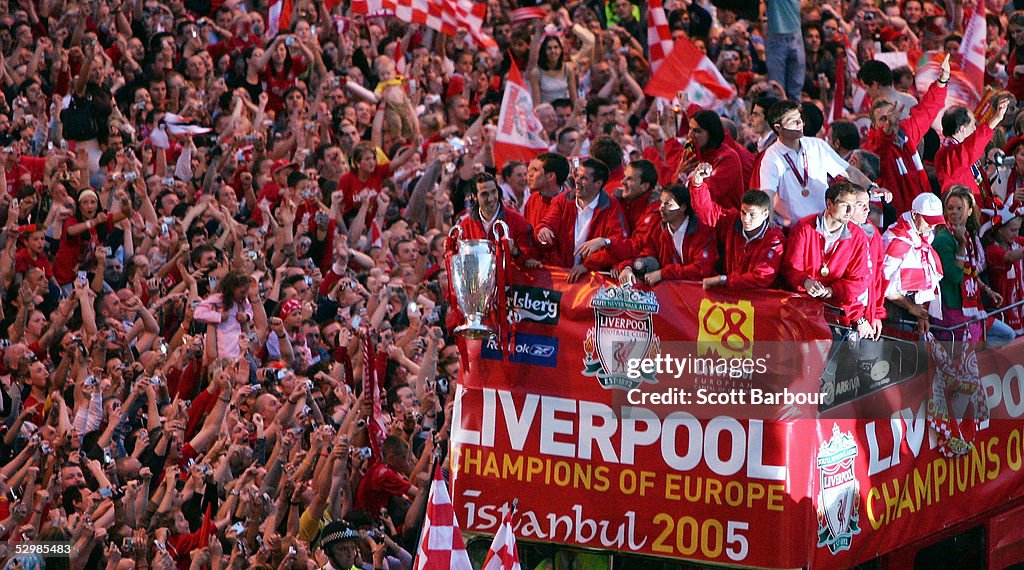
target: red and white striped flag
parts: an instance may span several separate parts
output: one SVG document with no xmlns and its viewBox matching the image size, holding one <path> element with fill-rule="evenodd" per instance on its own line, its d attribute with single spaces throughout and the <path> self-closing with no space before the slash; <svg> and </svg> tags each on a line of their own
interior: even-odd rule
<svg viewBox="0 0 1024 570">
<path fill-rule="evenodd" d="M 977 0 L 976 7 L 967 23 L 958 52 L 960 66 L 965 76 L 978 95 L 979 102 L 984 91 L 986 42 L 987 30 L 985 0 Z"/>
<path fill-rule="evenodd" d="M 499 169 L 509 161 L 520 160 L 528 163 L 539 154 L 548 150 L 548 145 L 543 136 L 543 126 L 535 115 L 532 97 L 518 68 L 513 62 L 507 79 L 499 116 L 493 152 L 495 164 Z"/>
<path fill-rule="evenodd" d="M 442 476 L 440 465 L 435 463 L 425 519 L 414 565 L 417 570 L 473 570 L 465 547 L 446 483 Z"/>
<path fill-rule="evenodd" d="M 673 46 L 673 40 L 663 5 L 662 0 L 650 0 L 648 7 L 647 19 L 648 23 L 648 39 L 649 59 L 652 71 L 657 71 L 664 59 L 671 53 Z"/>
<path fill-rule="evenodd" d="M 407 66 L 404 52 L 400 38 L 396 43 L 392 55 L 392 59 L 394 60 L 396 72 L 401 75 L 405 76 Z"/>
<path fill-rule="evenodd" d="M 831 125 L 832 122 L 842 120 L 844 114 L 845 104 L 846 74 L 846 52 L 840 52 L 837 57 L 835 71 L 835 80 L 832 103 L 832 107 L 826 118 L 826 126 Z"/>
<path fill-rule="evenodd" d="M 986 35 L 985 7 L 984 0 L 979 0 L 975 9 L 967 24 L 959 52 L 950 62 L 951 72 L 947 88 L 946 109 L 953 106 L 963 106 L 973 110 L 981 103 L 984 93 L 984 78 Z M 915 75 L 915 84 L 918 92 L 924 93 L 932 83 L 938 80 L 945 52 L 932 52 L 925 63 L 919 66 Z M 941 133 L 940 123 L 944 112 L 937 114 L 933 127 Z"/>
<path fill-rule="evenodd" d="M 674 99 L 679 91 L 684 91 L 690 102 L 704 109 L 712 109 L 734 97 L 736 93 L 709 58 L 685 37 L 680 37 L 659 69 L 655 72 L 645 88 L 647 94 L 668 99 Z"/>
<path fill-rule="evenodd" d="M 353 14 L 369 15 L 382 13 L 389 10 L 402 21 L 421 24 L 447 35 L 455 35 L 458 30 L 463 29 L 467 30 L 477 44 L 484 49 L 497 49 L 497 43 L 489 36 L 481 31 L 486 13 L 486 4 L 473 2 L 473 0 L 353 0 L 351 6 Z"/>
<path fill-rule="evenodd" d="M 516 539 L 511 524 L 511 511 L 505 517 L 495 536 L 482 566 L 480 570 L 521 570 L 520 560 L 518 555 Z"/>
<path fill-rule="evenodd" d="M 272 0 L 268 12 L 268 32 L 270 36 L 275 36 L 279 33 L 287 33 L 290 29 L 292 16 L 294 9 L 293 0 Z"/>
</svg>

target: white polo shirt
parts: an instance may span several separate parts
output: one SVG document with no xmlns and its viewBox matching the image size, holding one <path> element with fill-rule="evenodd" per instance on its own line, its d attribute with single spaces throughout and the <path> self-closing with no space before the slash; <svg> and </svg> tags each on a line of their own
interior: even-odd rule
<svg viewBox="0 0 1024 570">
<path fill-rule="evenodd" d="M 814 137 L 801 137 L 799 151 L 793 150 L 778 140 L 765 151 L 759 170 L 761 188 L 773 196 L 775 222 L 787 228 L 804 217 L 823 211 L 825 204 L 824 196 L 828 186 L 828 177 L 844 176 L 849 166 L 824 140 Z M 805 168 L 807 174 L 806 195 L 797 175 L 804 177 Z M 792 164 L 786 160 L 787 155 Z"/>
</svg>

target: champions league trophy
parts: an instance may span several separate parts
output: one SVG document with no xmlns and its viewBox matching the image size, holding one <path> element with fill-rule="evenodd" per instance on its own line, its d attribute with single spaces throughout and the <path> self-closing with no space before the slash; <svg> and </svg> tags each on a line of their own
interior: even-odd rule
<svg viewBox="0 0 1024 570">
<path fill-rule="evenodd" d="M 454 226 L 449 235 L 450 240 L 457 240 L 451 248 L 448 256 L 450 284 L 459 307 L 467 321 L 455 329 L 455 333 L 469 339 L 486 339 L 495 335 L 495 331 L 483 322 L 494 307 L 496 292 L 499 253 L 493 240 L 485 239 L 461 240 L 462 232 L 460 226 Z M 507 225 L 501 221 L 496 221 L 493 229 L 495 240 L 507 239 L 509 233 Z"/>
</svg>

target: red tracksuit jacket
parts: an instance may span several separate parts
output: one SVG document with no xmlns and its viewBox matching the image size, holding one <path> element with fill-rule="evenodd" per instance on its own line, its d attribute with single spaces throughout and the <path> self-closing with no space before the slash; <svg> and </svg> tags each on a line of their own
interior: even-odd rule
<svg viewBox="0 0 1024 570">
<path fill-rule="evenodd" d="M 543 221 L 538 225 L 537 230 L 545 227 L 551 229 L 555 235 L 554 244 L 539 245 L 541 260 L 547 264 L 563 267 L 572 267 L 574 263 L 575 239 L 575 225 L 577 214 L 574 192 L 564 192 L 553 200 Z M 602 190 L 585 241 L 599 237 L 615 238 L 628 236 L 625 217 L 617 200 Z M 610 266 L 592 260 L 593 256 L 582 261 L 585 266 L 592 271 L 608 269 Z"/>
<path fill-rule="evenodd" d="M 532 227 L 523 216 L 516 212 L 508 209 L 501 204 L 498 211 L 497 220 L 503 221 L 508 225 L 510 236 L 514 243 L 519 249 L 519 254 L 516 258 L 517 262 L 537 258 L 537 251 Z M 480 217 L 478 209 L 474 209 L 471 213 L 463 216 L 459 221 L 459 225 L 463 232 L 463 239 L 494 239 L 493 232 L 487 232 Z"/>
<path fill-rule="evenodd" d="M 871 280 L 868 237 L 855 223 L 848 222 L 827 261 L 824 257 L 825 238 L 816 229 L 819 213 L 802 218 L 791 230 L 788 237 L 782 272 L 784 281 L 791 289 L 801 293 L 806 293 L 803 283 L 809 277 L 833 289 L 833 296 L 825 302 L 843 308 L 847 324 L 868 316 L 867 308 L 868 292 Z M 821 276 L 821 269 L 827 263 L 829 275 Z"/>
<path fill-rule="evenodd" d="M 879 129 L 872 128 L 861 147 L 878 155 L 880 159 L 880 173 L 877 183 L 893 193 L 893 206 L 900 215 L 909 210 L 913 200 L 919 194 L 931 191 L 931 186 L 918 153 L 918 146 L 938 114 L 944 107 L 947 89 L 934 82 L 917 105 L 910 110 L 910 115 L 900 123 L 896 133 L 891 135 Z"/>
<path fill-rule="evenodd" d="M 738 210 L 723 208 L 711 200 L 706 184 L 695 186 L 691 185 L 691 194 L 692 206 L 700 222 L 707 226 L 715 228 L 717 241 L 721 252 L 723 274 L 727 275 L 727 287 L 731 289 L 757 289 L 774 287 L 783 257 L 785 237 L 779 228 L 769 225 L 760 237 L 747 241 L 742 228 Z"/>
<path fill-rule="evenodd" d="M 756 159 L 755 155 L 749 151 L 735 140 L 727 131 L 723 146 L 727 146 L 735 152 L 740 160 L 741 168 L 741 182 L 743 183 L 744 191 L 748 189 L 748 185 L 754 170 L 754 166 Z"/>
<path fill-rule="evenodd" d="M 993 208 L 988 199 L 983 199 L 983 190 L 979 188 L 972 167 L 980 159 L 984 156 L 985 148 L 992 137 L 993 132 L 986 122 L 978 125 L 976 130 L 961 143 L 957 145 L 950 137 L 946 137 L 934 157 L 934 163 L 940 186 L 943 192 L 954 184 L 962 184 L 971 189 L 975 197 L 978 208 Z M 991 196 L 987 175 L 983 175 L 984 195 Z"/>
<path fill-rule="evenodd" d="M 869 320 L 883 320 L 886 316 L 886 311 L 884 307 L 885 297 L 885 284 L 882 269 L 885 253 L 882 241 L 881 231 L 870 222 L 860 226 L 867 236 L 869 241 L 869 270 L 871 277 L 869 292 L 868 315 Z"/>
<path fill-rule="evenodd" d="M 549 198 L 544 196 L 538 192 L 532 192 L 523 209 L 523 216 L 532 227 L 537 228 L 543 220 L 551 203 L 554 198 Z"/>
<path fill-rule="evenodd" d="M 662 223 L 659 215 L 658 224 L 653 224 L 651 230 L 642 235 L 636 235 L 625 241 L 629 250 L 625 256 L 619 257 L 616 267 L 621 269 L 631 264 L 633 260 L 639 257 L 654 257 L 658 260 L 663 280 L 699 280 L 714 274 L 718 256 L 713 229 L 700 223 L 695 217 L 691 217 L 682 245 L 683 253 L 676 249 L 672 234 L 666 225 Z"/>
</svg>

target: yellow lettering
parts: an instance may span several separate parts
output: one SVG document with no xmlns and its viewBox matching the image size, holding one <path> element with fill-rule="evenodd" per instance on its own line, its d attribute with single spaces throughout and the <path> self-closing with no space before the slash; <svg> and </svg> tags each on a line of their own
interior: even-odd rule
<svg viewBox="0 0 1024 570">
<path fill-rule="evenodd" d="M 1007 464 L 1010 469 L 1014 471 L 1020 471 L 1022 464 L 1022 456 L 1020 447 L 1021 441 L 1021 435 L 1019 430 L 1015 429 L 1008 435 L 1007 448 Z"/>
<path fill-rule="evenodd" d="M 919 509 L 923 502 L 926 505 L 931 505 L 932 500 L 931 489 L 931 463 L 925 469 L 924 479 L 922 479 L 920 470 L 914 469 L 914 486 L 916 502 Z"/>
<path fill-rule="evenodd" d="M 682 479 L 680 475 L 672 473 L 666 475 L 665 492 L 665 498 L 668 500 L 673 500 L 677 501 L 682 499 L 679 493 L 680 488 L 679 483 Z"/>
<path fill-rule="evenodd" d="M 710 504 L 711 500 L 713 499 L 716 505 L 722 505 L 720 495 L 722 488 L 722 483 L 716 479 L 708 478 L 706 481 L 706 487 L 705 491 L 706 497 L 706 501 Z"/>
<path fill-rule="evenodd" d="M 868 518 L 873 529 L 877 530 L 882 526 L 883 522 L 881 519 L 876 516 L 874 501 L 879 500 L 880 498 L 880 493 L 876 487 L 872 487 L 869 491 L 866 503 Z"/>
<path fill-rule="evenodd" d="M 774 511 L 784 511 L 783 500 L 785 487 L 782 485 L 769 485 L 768 488 L 767 509 Z"/>
<path fill-rule="evenodd" d="M 985 450 L 991 467 L 987 473 L 988 480 L 993 481 L 998 478 L 1001 465 L 1000 457 L 998 453 L 995 449 L 999 444 L 999 437 L 995 436 L 989 440 L 989 444 Z"/>
<path fill-rule="evenodd" d="M 488 453 L 486 462 L 483 473 L 482 475 L 486 477 L 492 477 L 496 478 L 499 477 L 498 463 L 497 459 L 493 453 Z"/>
<path fill-rule="evenodd" d="M 905 479 L 903 487 L 904 491 L 901 495 L 900 501 L 896 516 L 898 518 L 902 516 L 904 510 L 908 510 L 911 514 L 915 512 L 915 506 L 911 498 L 909 491 L 910 475 L 908 474 Z"/>
</svg>

